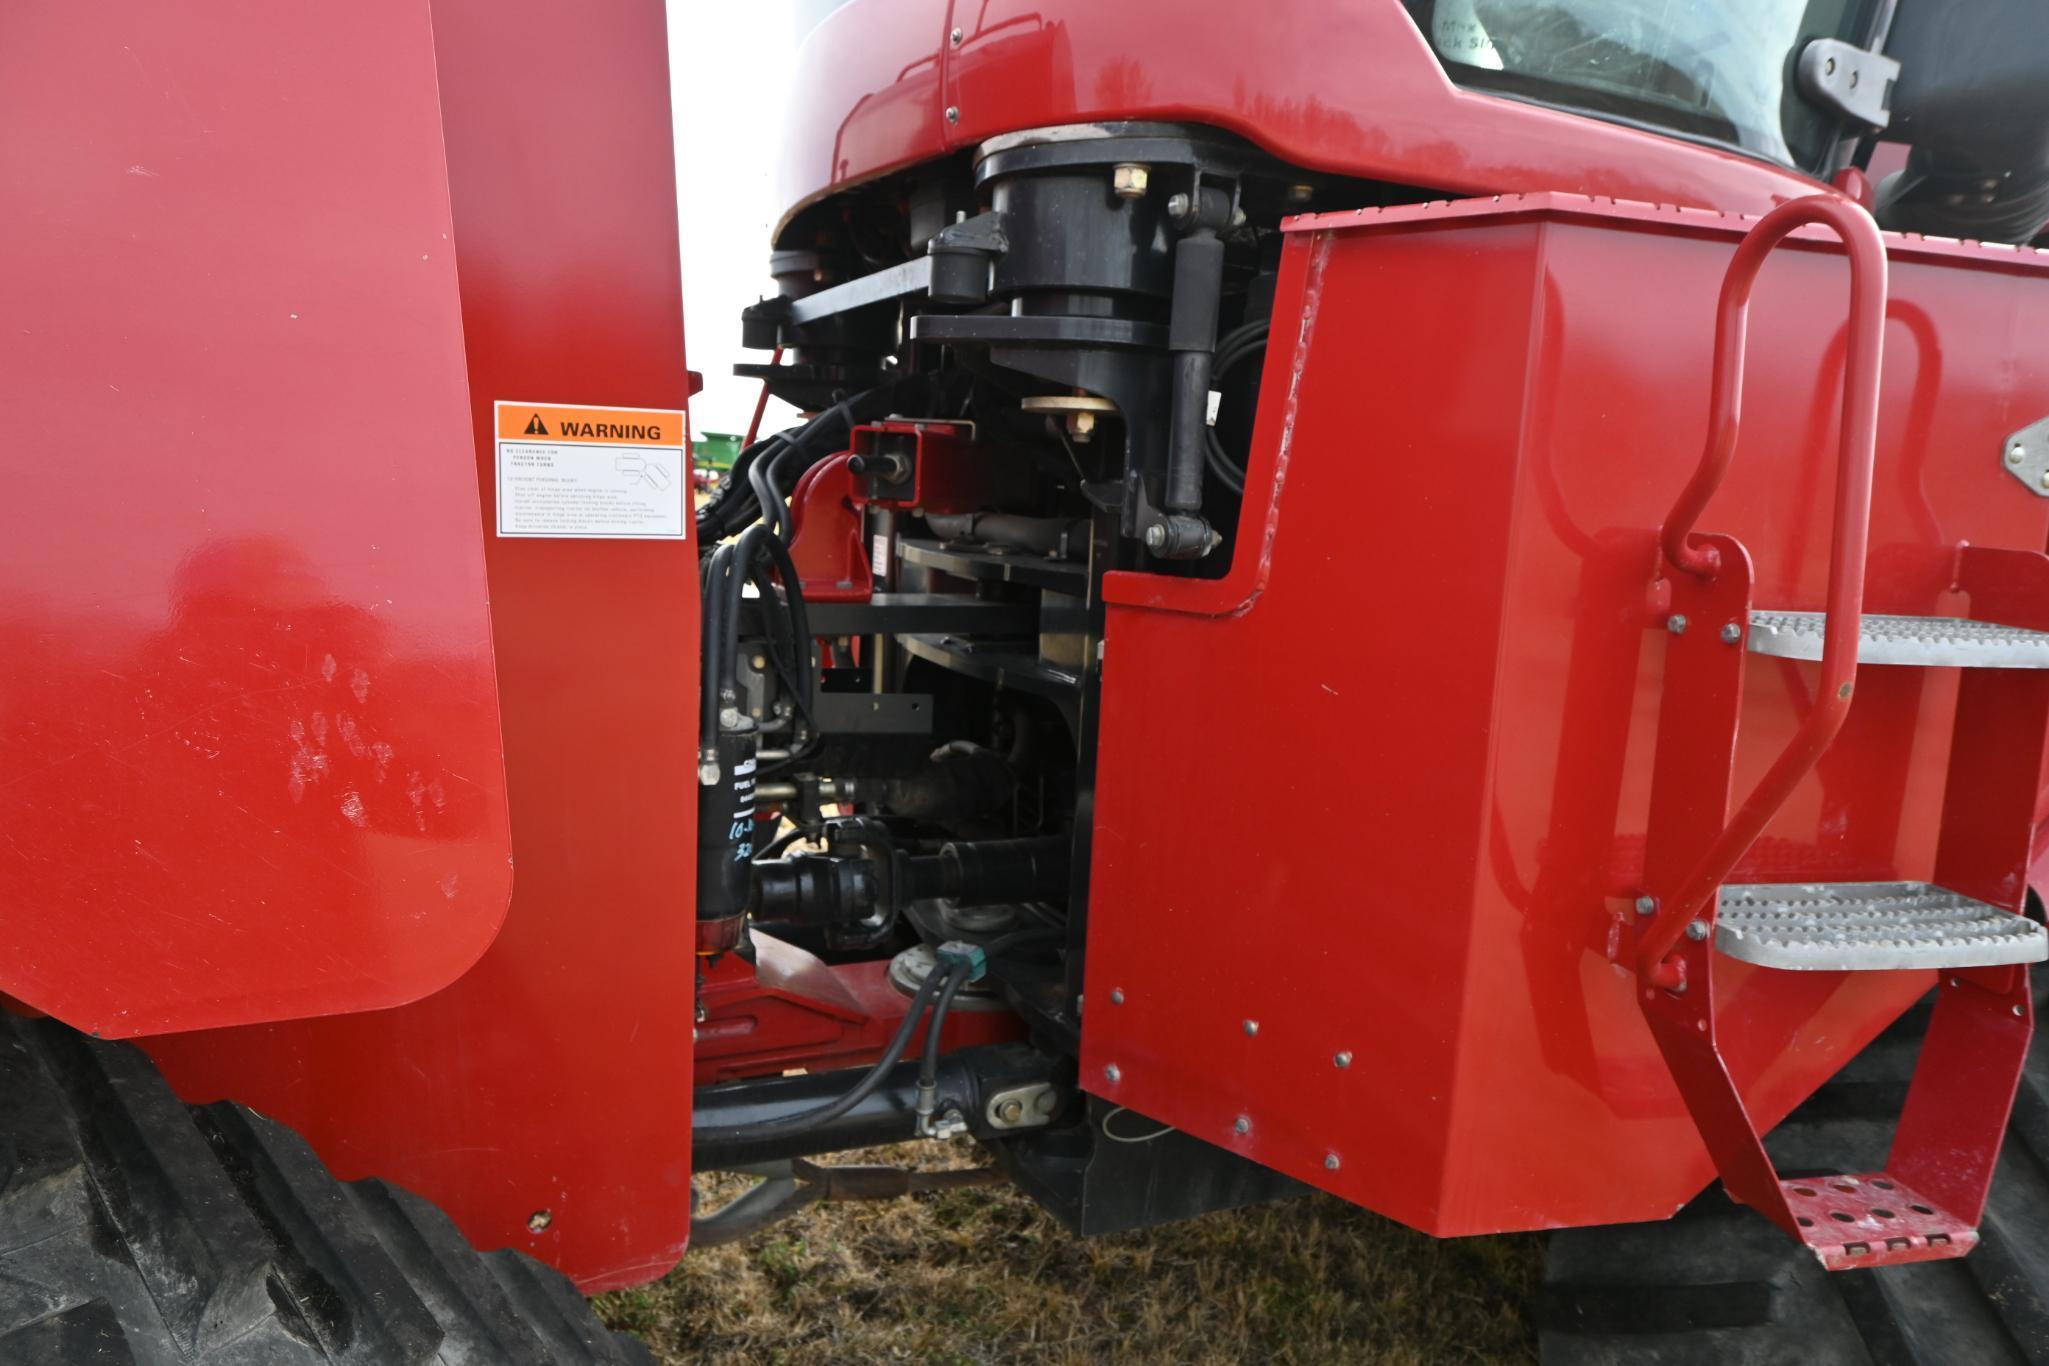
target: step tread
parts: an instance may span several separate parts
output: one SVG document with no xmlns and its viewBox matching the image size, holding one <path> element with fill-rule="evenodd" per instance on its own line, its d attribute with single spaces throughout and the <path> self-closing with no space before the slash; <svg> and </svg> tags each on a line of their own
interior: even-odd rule
<svg viewBox="0 0 2049 1366">
<path fill-rule="evenodd" d="M 1943 666 L 1997 668 L 2049 668 L 2049 633 L 1961 618 L 1866 614 L 1862 619 L 1859 649 L 1859 662 L 1877 665 Z M 1793 659 L 1814 660 L 1821 658 L 1827 614 L 1807 611 L 1758 610 L 1751 613 L 1748 646 L 1750 652 Z"/>
<path fill-rule="evenodd" d="M 1892 970 L 1973 967 L 2035 962 L 2049 958 L 2049 937 L 2035 921 L 1938 886 L 1920 882 L 1727 885 L 1722 889 L 1716 923 L 1716 948 L 1727 956 L 1769 967 L 1802 970 Z"/>
<path fill-rule="evenodd" d="M 1799 1237 L 1829 1270 L 1848 1270 L 1954 1258 L 1967 1254 L 1980 1241 L 1976 1229 L 1882 1172 L 1780 1179 L 1779 1185 L 1799 1226 Z"/>
</svg>

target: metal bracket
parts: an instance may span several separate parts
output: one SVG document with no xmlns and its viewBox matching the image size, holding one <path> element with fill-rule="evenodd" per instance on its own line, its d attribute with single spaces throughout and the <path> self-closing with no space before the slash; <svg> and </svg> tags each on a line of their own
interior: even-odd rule
<svg viewBox="0 0 2049 1366">
<path fill-rule="evenodd" d="M 2001 445 L 2001 460 L 2003 467 L 2038 497 L 2049 498 L 2049 417 L 2045 417 L 2014 432 Z"/>
<path fill-rule="evenodd" d="M 1014 1130 L 1046 1126 L 1062 1109 L 1062 1094 L 1052 1083 L 1042 1082 L 1001 1090 L 989 1096 L 985 1106 L 985 1119 L 991 1129 Z"/>
<path fill-rule="evenodd" d="M 1897 60 L 1838 39 L 1816 37 L 1802 49 L 1797 65 L 1797 82 L 1800 92 L 1812 103 L 1873 130 L 1885 129 L 1890 120 L 1890 98 L 1902 66 Z"/>
</svg>

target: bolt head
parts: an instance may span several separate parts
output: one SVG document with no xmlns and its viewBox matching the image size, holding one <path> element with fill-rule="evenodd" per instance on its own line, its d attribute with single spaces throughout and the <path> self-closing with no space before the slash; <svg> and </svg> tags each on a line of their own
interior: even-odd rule
<svg viewBox="0 0 2049 1366">
<path fill-rule="evenodd" d="M 1157 523 L 1146 528 L 1143 539 L 1146 546 L 1150 549 L 1158 550 L 1165 545 L 1167 537 L 1166 528 Z"/>
<path fill-rule="evenodd" d="M 948 106 L 945 111 L 945 119 L 950 124 L 958 123 L 960 116 L 960 112 L 958 106 Z"/>
<path fill-rule="evenodd" d="M 1127 163 L 1116 165 L 1113 169 L 1113 191 L 1119 198 L 1136 199 L 1145 196 L 1149 181 L 1149 168 L 1142 164 Z"/>
<path fill-rule="evenodd" d="M 1176 193 L 1167 200 L 1167 211 L 1170 217 L 1177 220 L 1187 217 L 1192 207 L 1191 197 L 1185 193 Z"/>
<path fill-rule="evenodd" d="M 1024 1115 L 1024 1106 L 1021 1100 L 1013 1098 L 1004 1102 L 998 1107 L 997 1116 L 1001 1121 L 1007 1124 L 1014 1124 L 1020 1121 Z"/>
<path fill-rule="evenodd" d="M 949 38 L 950 45 L 957 47 L 964 41 L 964 32 L 962 28 L 955 27 L 950 31 Z"/>
<path fill-rule="evenodd" d="M 1696 943 L 1705 940 L 1708 935 L 1708 926 L 1704 921 L 1696 919 L 1688 923 L 1685 931 L 1688 938 Z"/>
<path fill-rule="evenodd" d="M 2007 463 L 2017 465 L 2023 461 L 2026 452 L 2024 444 L 2015 443 L 2010 448 L 2007 454 Z"/>
<path fill-rule="evenodd" d="M 1110 1000 L 1113 1005 L 1120 1005 L 1124 1003 L 1125 999 L 1125 994 L 1122 988 L 1113 988 L 1110 994 Z"/>
<path fill-rule="evenodd" d="M 1669 632 L 1675 635 L 1683 634 L 1689 625 L 1687 617 L 1682 614 L 1673 614 L 1668 619 L 1666 625 Z"/>
<path fill-rule="evenodd" d="M 1251 1122 L 1249 1116 L 1240 1114 L 1234 1122 L 1233 1127 L 1234 1133 L 1241 1135 L 1248 1133 L 1251 1127 Z"/>
<path fill-rule="evenodd" d="M 1337 1052 L 1333 1058 L 1333 1065 L 1340 1070 L 1347 1069 L 1352 1065 L 1353 1055 L 1349 1050 Z"/>
<path fill-rule="evenodd" d="M 1723 643 L 1731 645 L 1737 644 L 1742 639 L 1742 628 L 1735 622 L 1726 623 L 1721 629 L 1720 638 Z"/>
<path fill-rule="evenodd" d="M 1242 1025 L 1243 1033 L 1249 1037 L 1256 1036 L 1259 1031 L 1259 1024 L 1256 1020 L 1246 1019 Z"/>
<path fill-rule="evenodd" d="M 1635 902 L 1635 911 L 1641 916 L 1650 916 L 1655 915 L 1658 908 L 1657 898 L 1648 895 L 1638 896 Z"/>
<path fill-rule="evenodd" d="M 1286 198 L 1291 204 L 1302 204 L 1308 202 L 1314 195 L 1314 186 L 1307 183 L 1297 183 L 1288 187 Z"/>
<path fill-rule="evenodd" d="M 548 1229 L 552 1225 L 553 1217 L 551 1210 L 542 1209 L 531 1214 L 526 1225 L 531 1233 L 540 1233 Z"/>
<path fill-rule="evenodd" d="M 1105 1079 L 1111 1083 L 1117 1083 L 1121 1078 L 1121 1070 L 1115 1063 L 1105 1065 L 1104 1072 Z"/>
<path fill-rule="evenodd" d="M 1341 1160 L 1336 1153 L 1327 1153 L 1322 1162 L 1327 1171 L 1338 1171 L 1341 1166 Z"/>
</svg>

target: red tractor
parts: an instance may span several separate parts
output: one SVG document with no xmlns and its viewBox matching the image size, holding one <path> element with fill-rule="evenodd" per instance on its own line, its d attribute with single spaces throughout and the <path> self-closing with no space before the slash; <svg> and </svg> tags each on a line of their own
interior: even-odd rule
<svg viewBox="0 0 2049 1366">
<path fill-rule="evenodd" d="M 849 0 L 820 20 L 796 60 L 770 296 L 737 321 L 762 385 L 806 416 L 747 447 L 708 500 L 692 498 L 663 16 L 653 0 L 390 0 L 334 7 L 111 3 L 24 11 L 0 48 L 6 492 L 0 539 L 0 1361 L 228 1362 L 637 1361 L 573 1293 L 635 1284 L 817 1198 L 914 1189 L 925 1177 L 819 1166 L 818 1155 L 884 1142 L 966 1140 L 1082 1236 L 1322 1189 L 1435 1235 L 1554 1229 L 1541 1322 L 1546 1362 L 2039 1361 L 2049 1358 L 2049 1073 L 2028 1059 L 2049 787 L 2049 254 L 2049 18 L 2025 1 L 1280 0 L 1257 12 L 1208 0 Z M 721 1210 L 693 1209 L 692 1173 L 741 1170 L 761 1184 Z"/>
</svg>

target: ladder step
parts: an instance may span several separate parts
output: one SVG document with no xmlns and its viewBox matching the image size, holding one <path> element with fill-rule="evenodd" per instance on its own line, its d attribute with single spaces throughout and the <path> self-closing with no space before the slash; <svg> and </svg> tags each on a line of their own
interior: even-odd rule
<svg viewBox="0 0 2049 1366">
<path fill-rule="evenodd" d="M 1979 1242 L 1977 1230 L 1882 1172 L 1851 1175 L 1828 1175 L 1778 1180 L 1803 1241 L 1828 1270 L 1847 1270 L 1961 1257 Z"/>
<path fill-rule="evenodd" d="M 2049 935 L 2031 919 L 1926 882 L 1727 885 L 1722 887 L 1716 924 L 1716 948 L 1725 955 L 1767 967 L 1800 970 L 1893 970 L 1976 967 L 2038 962 L 2049 957 Z"/>
<path fill-rule="evenodd" d="M 2049 633 L 1960 618 L 1868 614 L 1863 617 L 1859 649 L 1859 662 L 1877 665 L 1996 668 L 2049 668 Z M 1801 660 L 1820 660 L 1827 614 L 1817 612 L 1762 610 L 1751 612 L 1748 648 L 1754 653 Z"/>
</svg>

